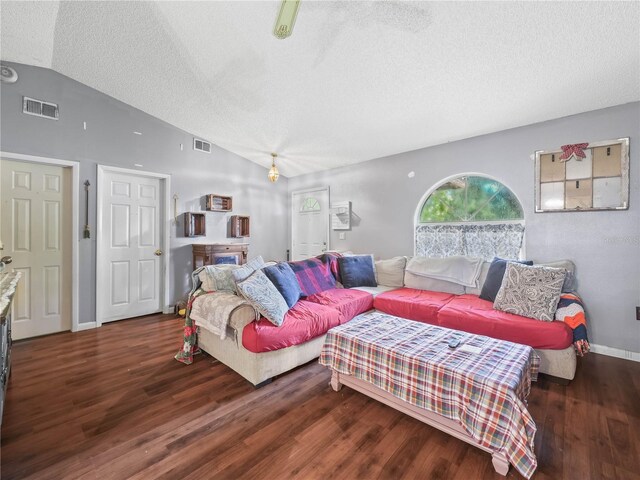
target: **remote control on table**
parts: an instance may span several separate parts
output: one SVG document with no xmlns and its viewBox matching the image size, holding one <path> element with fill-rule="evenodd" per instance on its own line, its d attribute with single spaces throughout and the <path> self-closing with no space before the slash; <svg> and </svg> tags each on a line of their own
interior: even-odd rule
<svg viewBox="0 0 640 480">
<path fill-rule="evenodd" d="M 449 348 L 450 348 L 454 349 L 460 345 L 460 339 L 457 337 L 455 337 L 451 339 L 448 344 Z"/>
</svg>

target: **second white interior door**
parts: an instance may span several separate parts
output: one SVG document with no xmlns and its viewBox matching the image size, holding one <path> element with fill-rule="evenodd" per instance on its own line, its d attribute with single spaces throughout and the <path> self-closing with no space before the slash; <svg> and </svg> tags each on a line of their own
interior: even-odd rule
<svg viewBox="0 0 640 480">
<path fill-rule="evenodd" d="M 162 311 L 162 260 L 163 250 L 161 230 L 162 193 L 160 179 L 141 175 L 136 175 L 105 170 L 99 185 L 100 205 L 99 220 L 101 224 L 98 251 L 98 286 L 97 297 L 99 322 L 104 322 L 154 313 Z"/>
</svg>

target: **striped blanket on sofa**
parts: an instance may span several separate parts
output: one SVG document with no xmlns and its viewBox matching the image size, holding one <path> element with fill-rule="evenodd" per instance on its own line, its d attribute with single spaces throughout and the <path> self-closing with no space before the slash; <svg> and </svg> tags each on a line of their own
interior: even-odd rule
<svg viewBox="0 0 640 480">
<path fill-rule="evenodd" d="M 587 333 L 586 324 L 586 317 L 583 303 L 580 297 L 574 293 L 562 293 L 558 305 L 555 316 L 555 320 L 563 321 L 570 326 L 573 332 L 573 341 L 574 347 L 578 356 L 584 356 L 590 349 Z"/>
</svg>

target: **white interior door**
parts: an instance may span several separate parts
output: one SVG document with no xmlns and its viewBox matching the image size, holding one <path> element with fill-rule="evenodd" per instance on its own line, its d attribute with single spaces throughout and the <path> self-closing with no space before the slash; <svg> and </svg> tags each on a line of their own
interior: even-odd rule
<svg viewBox="0 0 640 480">
<path fill-rule="evenodd" d="M 329 188 L 320 188 L 313 190 L 309 190 L 292 193 L 292 260 L 299 260 L 316 256 L 329 249 Z"/>
<path fill-rule="evenodd" d="M 0 230 L 4 247 L 2 254 L 11 256 L 13 261 L 8 267 L 23 273 L 13 301 L 13 314 L 12 337 L 18 339 L 48 334 L 71 329 L 71 180 L 70 169 L 57 166 L 7 160 L 2 159 L 1 164 L 0 181 L 1 213 Z"/>
<path fill-rule="evenodd" d="M 161 183 L 159 178 L 105 170 L 99 178 L 98 252 L 97 269 L 97 301 L 98 323 L 154 313 L 162 310 L 163 267 L 163 235 L 161 231 L 162 205 Z"/>
</svg>

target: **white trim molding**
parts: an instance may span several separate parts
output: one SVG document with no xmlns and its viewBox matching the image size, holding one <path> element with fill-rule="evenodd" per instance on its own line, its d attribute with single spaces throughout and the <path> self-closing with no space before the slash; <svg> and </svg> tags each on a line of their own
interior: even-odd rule
<svg viewBox="0 0 640 480">
<path fill-rule="evenodd" d="M 97 327 L 97 323 L 95 322 L 84 322 L 79 324 L 76 331 L 81 331 L 98 328 Z"/>
<path fill-rule="evenodd" d="M 164 222 L 162 228 L 162 234 L 163 243 L 161 247 L 163 251 L 163 262 L 161 304 L 161 309 L 162 313 L 172 313 L 173 311 L 169 298 L 170 292 L 170 232 L 173 219 L 170 208 L 171 204 L 171 175 L 167 174 L 137 170 L 98 164 L 97 167 L 97 182 L 96 195 L 97 199 L 96 242 L 96 256 L 100 254 L 101 245 L 102 221 L 102 199 L 100 193 L 104 179 L 104 173 L 111 172 L 146 177 L 159 178 L 163 189 L 163 210 Z M 96 262 L 96 324 L 98 327 L 102 326 L 100 297 L 97 293 L 102 287 L 103 280 L 100 274 L 99 269 L 100 262 Z"/>
<path fill-rule="evenodd" d="M 637 362 L 640 362 L 640 352 L 636 352 L 607 346 L 594 344 L 590 344 L 591 352 L 608 356 L 629 360 Z"/>
<path fill-rule="evenodd" d="M 163 314 L 174 314 L 175 310 L 175 305 L 165 305 L 163 309 Z"/>
<path fill-rule="evenodd" d="M 79 242 L 81 238 L 79 223 L 80 187 L 80 177 L 79 175 L 80 163 L 76 161 L 30 155 L 0 151 L 0 157 L 9 160 L 15 160 L 27 162 L 61 166 L 71 169 L 71 207 L 72 211 L 70 239 L 71 243 L 71 326 L 71 331 L 76 332 L 89 327 L 84 326 L 92 323 L 83 324 L 79 324 Z"/>
</svg>

